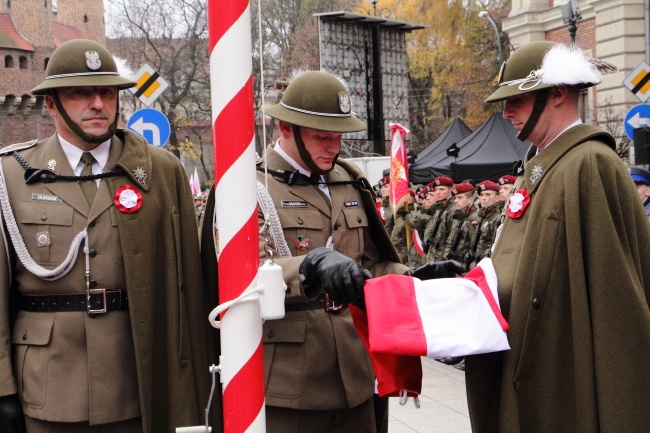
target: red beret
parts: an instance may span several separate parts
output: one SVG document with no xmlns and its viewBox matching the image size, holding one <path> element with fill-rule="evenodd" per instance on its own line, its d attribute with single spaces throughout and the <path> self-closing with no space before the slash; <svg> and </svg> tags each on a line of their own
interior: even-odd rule
<svg viewBox="0 0 650 433">
<path fill-rule="evenodd" d="M 437 176 L 432 183 L 436 186 L 446 186 L 451 187 L 454 185 L 454 181 L 451 178 L 442 176 Z"/>
<path fill-rule="evenodd" d="M 390 182 L 390 180 L 388 176 L 383 176 L 378 182 L 379 186 L 381 186 L 388 185 Z"/>
<path fill-rule="evenodd" d="M 427 187 L 423 187 L 418 191 L 418 195 L 420 199 L 424 199 L 427 198 L 429 192 L 429 188 Z"/>
<path fill-rule="evenodd" d="M 501 177 L 500 177 L 498 181 L 498 185 L 514 184 L 516 180 L 516 177 L 512 175 L 505 175 Z"/>
<path fill-rule="evenodd" d="M 408 191 L 411 196 L 414 197 L 415 197 L 415 193 L 416 194 L 414 190 L 410 189 Z"/>
<path fill-rule="evenodd" d="M 474 187 L 469 183 L 460 183 L 456 185 L 451 189 L 451 194 L 454 196 L 458 194 L 474 191 Z"/>
<path fill-rule="evenodd" d="M 477 185 L 477 191 L 481 192 L 487 190 L 492 191 L 499 192 L 499 186 L 495 183 L 489 180 L 485 180 Z"/>
</svg>

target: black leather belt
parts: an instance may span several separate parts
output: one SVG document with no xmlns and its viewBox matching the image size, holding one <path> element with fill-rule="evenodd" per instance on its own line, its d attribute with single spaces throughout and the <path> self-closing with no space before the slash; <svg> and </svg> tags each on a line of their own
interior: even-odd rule
<svg viewBox="0 0 650 433">
<path fill-rule="evenodd" d="M 328 312 L 336 312 L 341 310 L 345 306 L 341 305 L 336 305 L 332 300 L 331 302 L 327 293 L 321 293 L 319 298 L 311 301 L 301 302 L 291 302 L 285 303 L 285 312 L 306 311 L 308 310 L 323 309 Z"/>
<path fill-rule="evenodd" d="M 100 289 L 91 289 L 88 294 L 37 295 L 20 295 L 20 308 L 25 311 L 32 312 L 56 312 L 85 311 L 91 314 L 104 313 L 111 310 L 123 310 L 128 309 L 128 299 L 126 290 Z"/>
</svg>

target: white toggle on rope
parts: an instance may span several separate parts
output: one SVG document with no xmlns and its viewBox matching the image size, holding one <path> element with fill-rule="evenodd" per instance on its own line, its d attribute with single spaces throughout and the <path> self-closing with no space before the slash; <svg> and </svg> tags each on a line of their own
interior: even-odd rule
<svg viewBox="0 0 650 433">
<path fill-rule="evenodd" d="M 260 315 L 262 320 L 275 320 L 283 318 L 285 314 L 284 302 L 285 298 L 285 292 L 287 288 L 282 275 L 282 268 L 271 260 L 267 260 L 264 265 L 260 267 L 258 277 L 251 287 L 240 294 L 238 297 L 217 306 L 209 315 L 209 321 L 212 326 L 218 329 L 221 327 L 221 322 L 216 319 L 218 315 L 234 305 L 241 302 L 259 301 L 260 309 Z"/>
</svg>

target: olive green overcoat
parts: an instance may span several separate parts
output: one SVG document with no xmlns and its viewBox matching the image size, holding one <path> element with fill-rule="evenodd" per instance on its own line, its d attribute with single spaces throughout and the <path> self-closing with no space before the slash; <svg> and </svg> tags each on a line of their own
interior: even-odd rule
<svg viewBox="0 0 650 433">
<path fill-rule="evenodd" d="M 498 279 L 498 291 L 501 308 L 510 325 L 508 336 L 511 349 L 504 352 L 466 357 L 466 381 L 471 421 L 474 433 L 546 433 L 569 432 L 594 433 L 646 433 L 650 425 L 650 312 L 648 306 L 650 291 L 650 229 L 633 184 L 623 163 L 614 151 L 615 139 L 594 126 L 580 125 L 567 130 L 538 155 L 532 147 L 526 162 L 522 188 L 530 194 L 530 202 L 519 218 L 507 217 L 492 257 Z"/>
<path fill-rule="evenodd" d="M 8 245 L 11 263 L 7 261 L 4 244 L 0 249 L 0 395 L 20 393 L 25 410 L 35 417 L 70 422 L 84 418 L 96 423 L 112 422 L 138 412 L 119 399 L 119 388 L 101 405 L 70 397 L 80 395 L 74 386 L 88 386 L 88 396 L 107 395 L 111 386 L 127 386 L 118 371 L 113 377 L 104 377 L 112 361 L 125 365 L 124 377 L 131 377 L 125 366 L 135 364 L 139 410 L 146 433 L 173 432 L 175 427 L 203 424 L 211 380 L 208 367 L 217 361 L 214 356 L 214 331 L 208 324 L 208 294 L 203 281 L 194 211 L 187 176 L 178 159 L 168 151 L 150 146 L 139 135 L 121 129 L 112 140 L 112 148 L 123 148 L 120 154 L 112 154 L 104 172 L 118 166 L 126 174 L 102 180 L 92 208 L 87 205 L 78 182 L 64 182 L 25 184 L 24 170 L 12 156 L 5 155 L 2 162 L 12 204 L 16 210 L 17 220 L 31 256 L 49 268 L 64 256 L 73 236 L 87 226 L 91 249 L 97 243 L 97 256 L 90 259 L 91 274 L 101 286 L 112 279 L 125 284 L 129 299 L 129 311 L 111 311 L 91 319 L 85 312 L 42 313 L 18 311 L 19 324 L 8 321 L 10 281 L 14 281 L 12 294 L 85 293 L 85 255 L 80 252 L 70 273 L 54 282 L 38 279 L 17 263 L 12 245 Z M 61 175 L 73 175 L 56 135 L 19 153 L 34 168 L 46 168 L 49 161 L 57 161 L 55 172 Z M 14 377 L 18 371 L 28 372 L 27 366 L 12 366 L 12 357 L 25 342 L 42 351 L 38 358 L 25 356 L 24 363 L 35 363 L 31 371 L 69 371 L 68 375 L 48 376 L 46 382 L 40 383 L 31 377 L 29 387 Z M 131 213 L 118 211 L 113 203 L 116 191 L 126 185 L 134 187 L 142 197 L 142 207 Z M 50 233 L 51 245 L 44 250 L 30 234 L 37 229 Z M 221 430 L 220 409 L 212 409 L 214 431 Z M 34 395 L 24 394 L 35 390 L 48 397 L 34 405 Z M 105 266 L 124 274 L 120 279 L 106 273 Z M 220 394 L 217 390 L 215 407 L 219 407 Z M 79 345 L 79 334 L 88 341 Z M 74 364 L 60 365 L 64 361 L 76 360 Z M 64 393 L 67 385 L 76 392 Z M 10 328 L 14 331 L 12 352 Z M 49 203 L 37 197 L 49 197 Z"/>
</svg>

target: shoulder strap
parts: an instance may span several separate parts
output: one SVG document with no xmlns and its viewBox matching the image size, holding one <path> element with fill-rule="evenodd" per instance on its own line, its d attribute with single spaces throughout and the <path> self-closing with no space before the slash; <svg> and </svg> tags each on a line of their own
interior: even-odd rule
<svg viewBox="0 0 650 433">
<path fill-rule="evenodd" d="M 32 141 L 20 143 L 12 144 L 0 149 L 0 156 L 5 155 L 6 155 L 15 151 L 19 151 L 30 148 L 36 145 L 38 141 L 39 140 L 32 140 Z"/>
</svg>

